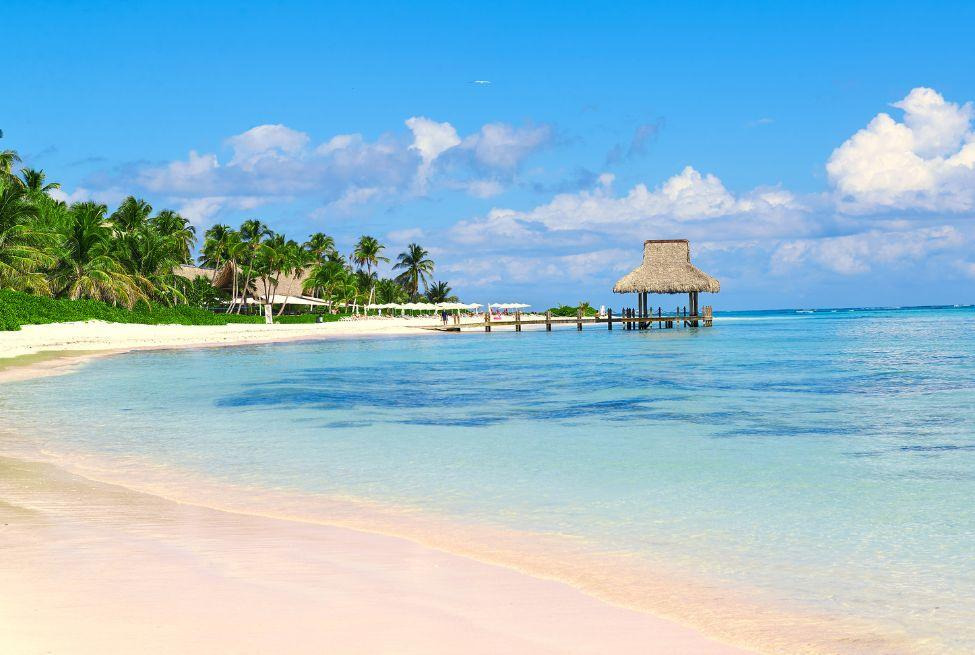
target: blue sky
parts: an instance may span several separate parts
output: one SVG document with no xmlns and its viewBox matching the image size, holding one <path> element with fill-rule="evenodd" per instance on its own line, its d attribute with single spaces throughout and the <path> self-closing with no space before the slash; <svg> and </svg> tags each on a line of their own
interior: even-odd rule
<svg viewBox="0 0 975 655">
<path fill-rule="evenodd" d="M 1 147 L 18 149 L 26 162 L 61 182 L 66 200 L 94 198 L 112 205 L 130 193 L 182 212 L 200 227 L 256 217 L 297 239 L 313 231 L 331 232 L 346 251 L 363 232 L 379 237 L 393 254 L 413 239 L 434 252 L 438 271 L 466 301 L 592 302 L 620 306 L 611 282 L 639 262 L 642 239 L 688 237 L 697 263 L 723 281 L 716 308 L 735 308 L 975 302 L 975 125 L 975 52 L 970 43 L 973 3 L 615 3 L 493 3 L 261 4 L 73 2 L 7 6 L 3 18 L 8 57 L 0 114 Z"/>
</svg>

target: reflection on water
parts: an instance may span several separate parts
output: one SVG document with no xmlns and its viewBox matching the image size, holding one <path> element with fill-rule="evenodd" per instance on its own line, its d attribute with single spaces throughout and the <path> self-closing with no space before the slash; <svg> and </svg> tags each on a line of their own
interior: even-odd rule
<svg viewBox="0 0 975 655">
<path fill-rule="evenodd" d="M 0 409 L 12 425 L 29 426 L 36 446 L 65 455 L 92 453 L 135 468 L 148 460 L 223 482 L 305 493 L 352 496 L 453 517 L 483 526 L 574 538 L 594 553 L 611 553 L 719 584 L 742 587 L 798 612 L 852 616 L 894 633 L 901 630 L 933 650 L 975 651 L 972 540 L 975 530 L 971 500 L 975 495 L 975 312 L 970 308 L 721 317 L 713 330 L 503 332 L 135 354 L 93 362 L 79 375 L 17 383 L 4 388 Z"/>
</svg>

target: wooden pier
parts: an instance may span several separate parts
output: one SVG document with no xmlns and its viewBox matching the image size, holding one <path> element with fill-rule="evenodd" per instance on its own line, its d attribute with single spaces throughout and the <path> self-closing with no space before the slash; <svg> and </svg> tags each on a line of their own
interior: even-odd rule
<svg viewBox="0 0 975 655">
<path fill-rule="evenodd" d="M 576 329 L 581 331 L 584 324 L 605 324 L 608 330 L 613 330 L 615 324 L 624 330 L 671 329 L 678 327 L 713 327 L 713 314 L 711 306 L 705 306 L 701 315 L 690 314 L 685 311 L 671 315 L 664 315 L 659 312 L 655 315 L 646 310 L 624 309 L 620 315 L 614 315 L 610 309 L 605 316 L 583 316 L 582 310 L 577 311 L 577 317 L 553 317 L 549 311 L 541 318 L 524 319 L 520 312 L 516 312 L 512 320 L 491 320 L 490 314 L 486 314 L 483 323 L 458 324 L 443 326 L 430 326 L 423 329 L 447 332 L 460 332 L 464 329 L 482 329 L 486 332 L 491 332 L 493 328 L 511 327 L 517 332 L 522 331 L 523 326 L 545 326 L 546 331 L 551 331 L 553 327 L 561 325 L 570 326 L 575 325 Z"/>
</svg>

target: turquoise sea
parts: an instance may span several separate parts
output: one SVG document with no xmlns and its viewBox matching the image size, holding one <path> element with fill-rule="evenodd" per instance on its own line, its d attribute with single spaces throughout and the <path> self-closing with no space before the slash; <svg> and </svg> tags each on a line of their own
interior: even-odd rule
<svg viewBox="0 0 975 655">
<path fill-rule="evenodd" d="M 738 600 L 757 624 L 725 628 L 724 635 L 796 653 L 800 642 L 811 652 L 975 652 L 975 308 L 892 309 L 719 313 L 714 329 L 626 331 L 604 328 L 432 335 L 139 353 L 94 360 L 73 374 L 14 383 L 0 387 L 0 410 L 8 436 L 0 436 L 0 451 L 27 448 L 62 460 L 98 458 L 137 483 L 146 466 L 173 473 L 176 486 L 202 479 L 242 488 L 364 501 L 480 536 L 514 532 L 539 546 L 563 542 L 586 558 L 560 567 L 568 581 L 585 585 L 584 562 L 606 561 L 608 574 L 590 586 L 610 599 L 635 604 L 645 581 L 647 606 L 718 632 Z M 664 603 L 652 592 L 655 573 L 686 592 Z M 701 608 L 714 600 L 724 609 Z"/>
</svg>

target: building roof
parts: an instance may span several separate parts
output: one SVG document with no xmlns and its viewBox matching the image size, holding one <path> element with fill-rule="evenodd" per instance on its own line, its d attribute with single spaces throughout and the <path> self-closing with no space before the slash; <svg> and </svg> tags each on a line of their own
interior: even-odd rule
<svg viewBox="0 0 975 655">
<path fill-rule="evenodd" d="M 721 290 L 719 281 L 703 272 L 690 263 L 689 243 L 685 238 L 674 240 L 648 240 L 644 242 L 644 256 L 641 265 L 619 280 L 612 290 L 617 293 L 646 292 L 660 294 L 703 292 L 717 293 Z"/>
<path fill-rule="evenodd" d="M 265 299 L 273 292 L 274 298 L 289 296 L 296 298 L 315 298 L 312 294 L 306 293 L 302 287 L 305 280 L 309 277 L 311 269 L 307 268 L 296 275 L 282 275 L 278 277 L 278 284 L 276 290 L 273 283 L 270 284 L 271 289 L 266 289 L 263 280 L 259 278 L 249 281 L 254 295 L 261 299 Z M 211 281 L 214 287 L 229 290 L 233 279 L 233 264 L 227 263 L 218 272 L 211 268 L 205 268 L 186 265 L 180 265 L 174 270 L 174 274 L 192 280 L 201 275 Z M 241 277 L 237 282 L 242 285 L 244 281 Z"/>
</svg>

